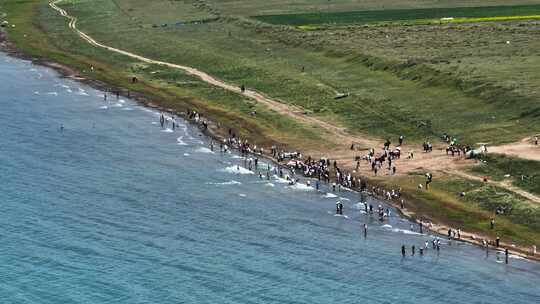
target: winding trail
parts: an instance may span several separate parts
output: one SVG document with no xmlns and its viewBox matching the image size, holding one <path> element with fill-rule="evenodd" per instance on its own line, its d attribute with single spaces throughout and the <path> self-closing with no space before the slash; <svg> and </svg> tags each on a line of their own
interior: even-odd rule
<svg viewBox="0 0 540 304">
<path fill-rule="evenodd" d="M 199 78 L 209 84 L 243 96 L 256 101 L 277 112 L 301 122 L 318 127 L 327 132 L 329 140 L 333 141 L 341 147 L 332 151 L 332 157 L 353 168 L 352 154 L 347 148 L 352 142 L 364 148 L 381 147 L 382 141 L 364 136 L 350 134 L 346 129 L 309 115 L 303 109 L 289 105 L 281 101 L 272 99 L 255 90 L 247 89 L 244 92 L 237 86 L 218 79 L 204 72 L 192 67 L 161 61 L 155 60 L 103 44 L 77 28 L 77 18 L 69 14 L 57 5 L 64 0 L 51 0 L 48 5 L 61 15 L 69 20 L 68 26 L 81 38 L 91 45 L 135 59 L 142 62 L 166 67 L 181 70 L 188 74 Z M 419 169 L 426 170 L 438 170 L 469 179 L 481 180 L 481 178 L 466 173 L 459 169 L 468 163 L 464 161 L 456 161 L 441 153 L 438 155 L 419 155 L 413 160 L 408 160 L 399 164 L 400 171 L 399 175 Z M 526 139 L 521 142 L 512 145 L 489 148 L 493 152 L 521 157 L 524 153 L 524 158 L 536 160 L 540 160 L 539 148 L 527 145 Z M 507 183 L 488 182 L 516 193 L 540 205 L 540 197 Z M 405 146 L 410 151 L 420 151 L 419 147 Z"/>
<path fill-rule="evenodd" d="M 214 86 L 239 94 L 256 101 L 279 113 L 293 118 L 299 121 L 317 126 L 330 133 L 338 143 L 347 144 L 354 142 L 366 147 L 375 147 L 381 144 L 379 141 L 349 134 L 346 129 L 332 124 L 317 118 L 304 114 L 305 110 L 291 106 L 279 101 L 271 99 L 256 91 L 252 90 L 246 88 L 243 93 L 238 86 L 227 83 L 199 70 L 191 67 L 152 59 L 100 43 L 87 34 L 77 28 L 77 18 L 69 14 L 57 5 L 64 0 L 54 0 L 49 2 L 49 6 L 55 10 L 62 16 L 66 17 L 69 21 L 68 25 L 77 35 L 90 44 L 96 47 L 102 48 L 146 63 L 158 65 L 181 70 L 190 75 L 198 77 L 203 81 Z"/>
<path fill-rule="evenodd" d="M 522 196 L 527 199 L 537 204 L 540 204 L 540 197 L 534 194 L 517 187 L 513 186 L 510 181 L 502 181 L 500 182 L 489 180 L 486 183 L 503 188 Z M 460 171 L 455 170 L 447 173 L 467 179 L 479 181 L 483 181 L 482 177 L 477 176 Z"/>
</svg>

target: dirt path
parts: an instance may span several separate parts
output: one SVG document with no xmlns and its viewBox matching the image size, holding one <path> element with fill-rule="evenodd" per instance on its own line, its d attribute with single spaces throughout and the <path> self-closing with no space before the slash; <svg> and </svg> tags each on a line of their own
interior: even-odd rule
<svg viewBox="0 0 540 304">
<path fill-rule="evenodd" d="M 540 145 L 538 146 L 532 144 L 532 138 L 528 137 L 523 139 L 519 142 L 511 144 L 490 147 L 489 150 L 490 153 L 495 153 L 508 155 L 531 160 L 540 161 Z"/>
<path fill-rule="evenodd" d="M 315 117 L 304 114 L 304 110 L 290 106 L 284 103 L 265 96 L 261 93 L 247 88 L 243 93 L 238 86 L 227 83 L 197 69 L 190 67 L 151 59 L 123 50 L 108 46 L 98 42 L 90 36 L 77 28 L 77 18 L 68 14 L 65 10 L 57 6 L 58 3 L 65 0 L 56 0 L 49 2 L 49 6 L 55 10 L 62 16 L 66 17 L 69 21 L 68 26 L 83 39 L 90 44 L 143 62 L 181 70 L 190 75 L 195 76 L 207 83 L 244 96 L 261 103 L 279 113 L 293 118 L 302 122 L 320 127 L 332 135 L 336 143 L 349 143 L 353 141 L 367 147 L 374 147 L 379 146 L 379 142 L 365 137 L 361 137 L 348 134 L 344 128 L 329 123 Z"/>
<path fill-rule="evenodd" d="M 178 69 L 198 78 L 207 83 L 220 88 L 239 94 L 256 101 L 277 112 L 301 122 L 318 127 L 327 132 L 325 136 L 337 146 L 333 151 L 304 151 L 315 157 L 326 156 L 335 159 L 348 168 L 354 168 L 356 164 L 353 160 L 354 156 L 360 155 L 359 151 L 351 151 L 349 148 L 352 142 L 363 148 L 377 148 L 382 147 L 382 141 L 369 137 L 350 134 L 346 129 L 307 114 L 303 109 L 288 105 L 281 101 L 272 99 L 252 89 L 246 89 L 243 93 L 238 86 L 223 81 L 195 68 L 151 59 L 123 50 L 102 44 L 77 28 L 77 18 L 68 14 L 65 10 L 56 5 L 64 0 L 54 0 L 49 2 L 50 7 L 69 20 L 68 26 L 79 36 L 88 43 L 96 47 L 127 56 L 142 62 Z M 406 145 L 401 148 L 404 157 L 411 151 L 415 154 L 413 159 L 402 158 L 396 162 L 398 176 L 413 171 L 423 170 L 448 172 L 468 178 L 475 179 L 479 178 L 462 172 L 461 168 L 473 164 L 472 161 L 461 158 L 447 156 L 442 147 L 436 147 L 433 153 L 422 153 L 419 146 Z M 529 143 L 529 138 L 518 143 L 514 144 L 496 147 L 490 147 L 490 152 L 513 155 L 529 159 L 540 160 L 540 148 L 534 146 Z M 502 187 L 519 194 L 536 202 L 540 202 L 540 198 L 513 186 L 508 184 L 497 184 Z M 364 164 L 359 172 L 367 176 L 373 173 Z M 380 175 L 391 175 L 385 169 Z M 327 152 L 331 152 L 329 156 Z"/>
<path fill-rule="evenodd" d="M 497 181 L 488 180 L 487 183 L 493 185 L 506 189 L 524 197 L 529 200 L 535 203 L 540 204 L 540 197 L 532 193 L 526 191 L 520 188 L 514 186 L 508 181 L 497 182 Z M 452 171 L 448 171 L 448 173 L 461 177 L 473 180 L 482 181 L 484 180 L 480 177 L 463 172 L 463 171 L 454 170 Z"/>
</svg>

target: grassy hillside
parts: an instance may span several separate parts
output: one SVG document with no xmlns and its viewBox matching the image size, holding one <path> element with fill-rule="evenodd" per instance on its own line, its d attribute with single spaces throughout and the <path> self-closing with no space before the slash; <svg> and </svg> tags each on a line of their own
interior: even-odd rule
<svg viewBox="0 0 540 304">
<path fill-rule="evenodd" d="M 539 125 L 538 116 L 533 116 L 539 104 L 512 100 L 512 109 L 502 107 L 506 101 L 498 101 L 473 91 L 478 87 L 482 88 L 491 85 L 489 79 L 474 79 L 473 88 L 460 88 L 461 77 L 427 69 L 431 63 L 420 66 L 411 76 L 401 65 L 400 58 L 386 52 L 404 53 L 395 48 L 389 49 L 384 47 L 366 52 L 355 44 L 373 46 L 373 40 L 356 36 L 355 29 L 346 33 L 354 37 L 344 41 L 331 29 L 313 34 L 295 30 L 261 25 L 246 19 L 228 17 L 218 10 L 211 7 L 212 1 L 203 6 L 196 1 L 153 1 L 151 11 L 143 9 L 146 2 L 139 0 L 72 0 L 63 2 L 63 7 L 79 18 L 79 27 L 100 41 L 113 46 L 130 50 L 152 58 L 193 66 L 233 83 L 246 85 L 289 103 L 300 106 L 314 114 L 342 125 L 354 132 L 365 133 L 380 137 L 404 135 L 418 141 L 445 133 L 455 134 L 470 142 L 492 141 L 497 142 L 513 141 L 528 134 L 532 127 Z M 73 47 L 90 54 L 96 51 L 81 44 L 77 37 L 65 32 L 65 26 L 51 10 L 44 8 L 39 19 L 45 28 L 59 37 L 56 43 L 62 48 Z M 176 24 L 180 20 L 185 20 L 193 9 L 200 9 L 197 19 L 205 19 L 220 14 L 221 18 L 213 22 L 193 24 Z M 486 60 L 484 47 L 468 51 L 478 53 L 478 60 Z M 350 98 L 334 101 L 335 94 L 349 92 Z M 498 51 L 488 46 L 490 52 L 512 55 L 506 49 Z M 382 30 L 377 28 L 371 29 L 370 36 Z M 418 81 L 424 75 L 430 82 Z M 216 8 L 223 8 L 227 3 L 222 2 Z M 334 38 L 337 44 L 342 43 L 346 49 L 334 44 Z M 458 70 L 465 77 L 467 72 Z M 450 33 L 455 29 L 444 29 Z M 495 77 L 497 81 L 506 79 Z M 421 51 L 427 48 L 417 47 Z"/>
</svg>

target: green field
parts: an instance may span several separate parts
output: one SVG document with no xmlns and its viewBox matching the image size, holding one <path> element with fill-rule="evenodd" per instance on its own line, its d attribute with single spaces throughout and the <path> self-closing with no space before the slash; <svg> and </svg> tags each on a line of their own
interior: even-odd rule
<svg viewBox="0 0 540 304">
<path fill-rule="evenodd" d="M 487 155 L 481 157 L 482 164 L 473 168 L 471 171 L 479 175 L 486 176 L 493 180 L 498 181 L 510 180 L 515 186 L 525 189 L 531 193 L 540 194 L 540 162 L 501 155 Z"/>
<path fill-rule="evenodd" d="M 115 47 L 127 49 L 152 58 L 193 66 L 233 83 L 247 85 L 288 103 L 300 106 L 320 117 L 344 126 L 353 132 L 370 134 L 381 137 L 403 135 L 419 141 L 427 137 L 437 137 L 444 132 L 454 134 L 470 142 L 492 141 L 501 142 L 513 141 L 528 134 L 540 119 L 534 110 L 538 103 L 525 98 L 513 96 L 498 83 L 509 81 L 508 73 L 503 73 L 493 81 L 479 77 L 492 77 L 492 73 L 468 79 L 471 74 L 456 68 L 460 75 L 453 75 L 433 69 L 430 62 L 420 65 L 403 65 L 396 56 L 385 57 L 390 52 L 402 50 L 373 45 L 378 41 L 362 39 L 363 46 L 371 48 L 369 53 L 353 45 L 358 39 L 346 40 L 341 48 L 334 45 L 333 38 L 344 38 L 332 34 L 330 30 L 307 36 L 301 31 L 269 27 L 261 27 L 249 20 L 223 16 L 218 20 L 210 23 L 152 28 L 149 24 L 170 24 L 178 20 L 185 20 L 194 8 L 191 1 L 153 1 L 152 13 L 140 8 L 145 6 L 141 0 L 99 0 L 93 1 L 73 0 L 63 2 L 63 7 L 79 18 L 79 27 L 100 41 Z M 65 30 L 65 21 L 45 6 L 39 20 L 49 32 L 53 33 L 60 48 L 74 47 L 81 52 L 90 55 L 96 51 Z M 486 52 L 494 53 L 498 40 L 475 50 L 474 60 L 486 61 Z M 503 58 L 511 55 L 518 46 L 510 45 L 511 50 L 503 49 L 497 51 Z M 196 19 L 212 18 L 213 14 L 202 8 Z M 479 33 L 486 41 L 506 33 Z M 349 92 L 351 97 L 338 101 L 332 97 L 341 92 Z M 536 76 L 519 72 L 514 76 L 532 79 Z M 443 46 L 433 45 L 435 49 L 455 53 L 457 48 L 445 50 Z M 422 42 L 411 51 L 426 51 Z M 494 87 L 491 97 L 482 90 L 490 86 Z M 513 68 L 509 63 L 494 68 Z M 510 60 L 520 60 L 537 57 L 526 56 Z M 503 108 L 511 100 L 513 109 Z M 526 62 L 531 70 L 537 63 Z M 355 35 L 357 30 L 350 30 L 346 35 Z M 457 34 L 451 29 L 451 38 Z M 503 95 L 505 100 L 496 100 Z M 457 60 L 468 60 L 464 57 Z"/>
<path fill-rule="evenodd" d="M 521 244 L 530 244 L 537 243 L 540 236 L 540 207 L 507 190 L 476 181 L 444 177 L 436 178 L 430 191 L 418 190 L 417 185 L 425 180 L 422 174 L 405 177 L 397 181 L 400 187 L 406 191 L 407 208 L 426 220 L 438 222 L 444 222 L 454 227 L 460 227 L 466 231 L 481 232 L 493 238 L 499 236 L 503 240 L 509 240 Z M 496 227 L 493 231 L 489 228 L 491 218 L 496 218 Z M 396 186 L 396 181 L 387 181 L 386 184 L 391 187 Z M 459 196 L 461 192 L 465 192 L 465 196 Z"/>
<path fill-rule="evenodd" d="M 414 9 L 431 8 L 475 7 L 488 6 L 523 5 L 539 4 L 538 0 L 273 0 L 269 1 L 253 0 L 205 0 L 204 2 L 226 15 L 252 16 L 257 15 L 270 15 L 283 14 L 344 12 L 370 10 Z"/>
<path fill-rule="evenodd" d="M 437 20 L 444 18 L 484 18 L 497 17 L 536 16 L 540 19 L 540 5 L 525 5 L 521 6 L 495 6 L 473 7 L 430 8 L 414 9 L 395 9 L 363 11 L 335 12 L 327 12 L 296 14 L 269 15 L 255 16 L 257 20 L 274 24 L 281 24 L 298 26 L 305 25 L 332 24 L 341 24 L 393 22 L 417 22 Z"/>
</svg>

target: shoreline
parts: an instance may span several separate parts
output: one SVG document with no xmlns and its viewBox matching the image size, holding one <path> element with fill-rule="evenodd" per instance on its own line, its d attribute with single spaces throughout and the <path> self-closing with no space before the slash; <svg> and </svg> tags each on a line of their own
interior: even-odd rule
<svg viewBox="0 0 540 304">
<path fill-rule="evenodd" d="M 198 127 L 203 134 L 216 141 L 221 142 L 227 139 L 225 132 L 220 126 L 219 121 L 214 121 L 205 116 L 205 120 L 209 123 L 207 130 L 201 130 L 200 125 L 186 115 L 186 112 L 180 112 L 170 108 L 166 108 L 159 105 L 159 98 L 156 103 L 152 102 L 148 95 L 116 86 L 97 80 L 85 77 L 81 77 L 77 70 L 61 63 L 46 59 L 41 58 L 37 59 L 26 54 L 17 48 L 17 46 L 10 42 L 5 32 L 0 29 L 0 52 L 4 52 L 9 56 L 20 59 L 29 61 L 37 65 L 53 69 L 62 77 L 74 80 L 98 90 L 105 92 L 119 92 L 121 96 L 132 100 L 143 106 L 178 116 L 187 122 Z M 531 250 L 524 247 L 513 246 L 502 241 L 499 248 L 491 246 L 490 251 L 500 252 L 507 248 L 510 254 L 533 261 L 540 262 L 540 258 L 539 253 L 532 255 Z M 367 192 L 367 194 L 385 203 L 393 206 L 400 214 L 404 218 L 408 220 L 412 223 L 418 224 L 417 214 L 415 212 L 399 208 L 399 202 L 395 200 L 388 200 L 381 196 L 374 193 Z M 465 231 L 461 231 L 462 238 L 458 239 L 450 239 L 469 243 L 483 248 L 481 240 L 484 239 L 489 240 L 489 238 Z M 452 228 L 443 224 L 430 222 L 430 227 L 424 226 L 425 229 L 434 233 L 445 239 L 447 238 L 444 232 Z M 355 176 L 364 180 L 370 185 L 387 192 L 387 189 L 378 181 L 362 175 L 355 174 Z M 281 167 L 286 167 L 277 160 L 269 155 L 252 154 L 266 159 Z M 353 192 L 360 194 L 361 192 L 351 188 Z M 287 145 L 279 143 L 283 146 Z"/>
</svg>

